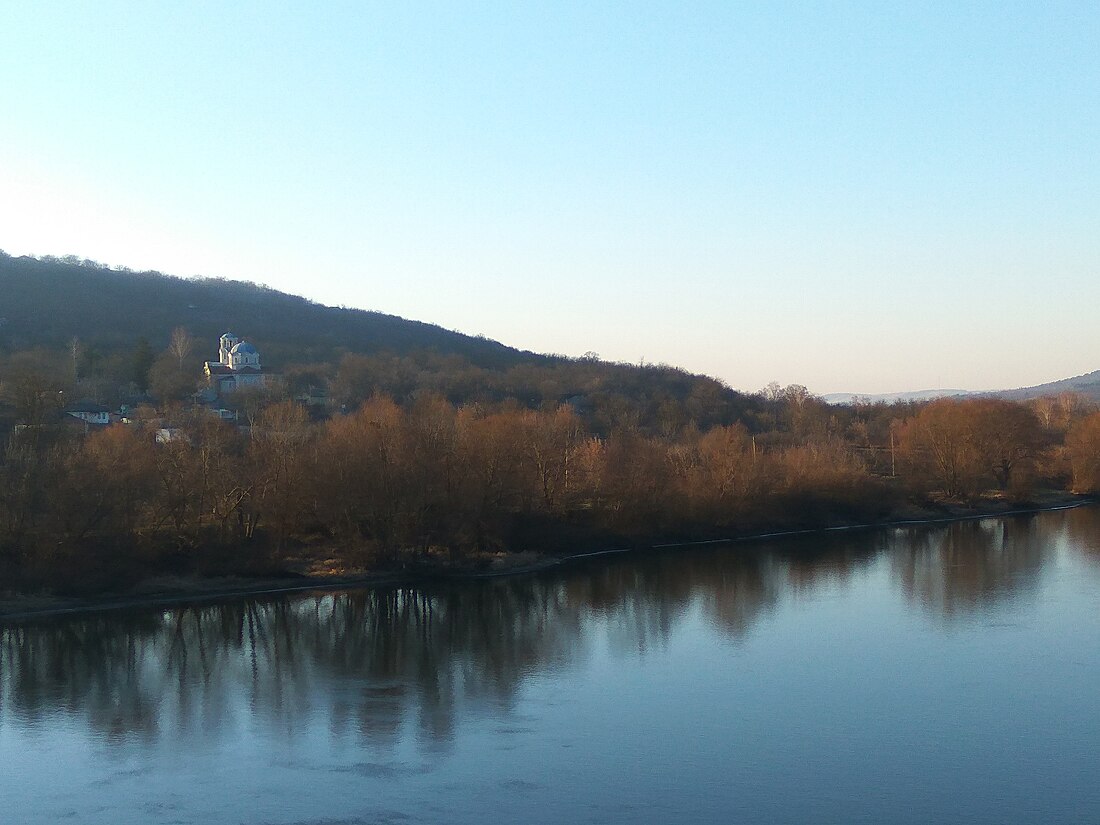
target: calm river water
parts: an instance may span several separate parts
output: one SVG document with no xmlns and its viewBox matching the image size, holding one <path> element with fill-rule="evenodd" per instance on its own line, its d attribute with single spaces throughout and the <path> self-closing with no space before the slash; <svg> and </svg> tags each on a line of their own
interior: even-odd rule
<svg viewBox="0 0 1100 825">
<path fill-rule="evenodd" d="M 97 615 L 16 625 L 0 630 L 0 821 L 7 823 L 603 823 L 1100 823 L 1100 508 L 949 525 L 842 534 L 598 560 L 538 577 Z"/>
</svg>

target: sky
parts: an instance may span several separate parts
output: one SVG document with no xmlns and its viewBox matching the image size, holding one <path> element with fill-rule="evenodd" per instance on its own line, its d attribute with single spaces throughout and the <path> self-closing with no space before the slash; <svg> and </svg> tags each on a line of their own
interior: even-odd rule
<svg viewBox="0 0 1100 825">
<path fill-rule="evenodd" d="M 325 303 L 384 311 L 541 352 L 683 366 L 752 392 L 773 380 L 821 393 L 1004 388 L 1034 384 L 1100 369 L 1100 8 L 1096 2 L 592 2 L 59 2 L 0 2 L 0 248 L 11 254 L 77 255 L 112 265 L 254 281 Z"/>
</svg>

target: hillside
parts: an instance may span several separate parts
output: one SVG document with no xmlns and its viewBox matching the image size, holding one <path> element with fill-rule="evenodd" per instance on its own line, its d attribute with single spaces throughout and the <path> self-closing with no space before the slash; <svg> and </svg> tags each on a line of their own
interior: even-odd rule
<svg viewBox="0 0 1100 825">
<path fill-rule="evenodd" d="M 330 307 L 251 283 L 218 279 L 186 279 L 149 272 L 118 271 L 69 259 L 0 256 L 0 348 L 10 351 L 66 347 L 74 336 L 104 352 L 131 347 L 136 340 L 145 337 L 156 350 L 166 347 L 172 328 L 184 325 L 198 341 L 216 343 L 218 335 L 228 329 L 238 330 L 263 351 L 269 365 L 276 369 L 288 362 L 335 361 L 342 352 L 405 354 L 419 349 L 460 356 L 481 367 L 500 368 L 548 360 L 489 340 L 457 333 L 432 325 L 377 312 Z"/>
<path fill-rule="evenodd" d="M 1100 369 L 1089 373 L 1069 378 L 1034 386 L 998 392 L 995 396 L 1008 400 L 1026 400 L 1043 397 L 1060 395 L 1067 392 L 1080 394 L 1094 400 L 1100 401 Z"/>
<path fill-rule="evenodd" d="M 754 428 L 764 426 L 767 413 L 759 397 L 736 392 L 717 380 L 665 365 L 633 365 L 541 355 L 426 324 L 376 312 L 330 307 L 250 283 L 218 279 L 186 279 L 150 272 L 119 271 L 75 259 L 13 257 L 0 254 L 0 400 L 12 401 L 15 375 L 33 375 L 32 392 L 63 391 L 110 405 L 136 400 L 135 382 L 148 375 L 148 363 L 138 369 L 142 338 L 163 362 L 173 328 L 184 327 L 194 341 L 182 371 L 188 374 L 175 396 L 160 395 L 153 385 L 153 400 L 184 397 L 193 387 L 203 360 L 216 357 L 218 335 L 229 329 L 245 337 L 262 352 L 266 369 L 287 375 L 291 387 L 326 386 L 336 404 L 351 409 L 378 392 L 405 404 L 426 393 L 442 396 L 454 404 L 515 402 L 532 409 L 569 402 L 598 433 L 622 426 L 668 432 L 693 422 L 702 428 L 742 421 Z M 71 346 L 75 337 L 79 359 L 74 365 Z"/>
<path fill-rule="evenodd" d="M 1006 400 L 1023 401 L 1060 395 L 1064 393 L 1075 393 L 1100 402 L 1100 369 L 1086 374 L 1033 386 L 1004 390 L 982 391 L 954 389 L 913 391 L 881 394 L 832 393 L 822 397 L 829 404 L 850 404 L 857 400 L 876 402 L 893 403 L 899 401 L 926 401 L 946 397 L 960 398 L 977 396 L 998 398 Z"/>
</svg>

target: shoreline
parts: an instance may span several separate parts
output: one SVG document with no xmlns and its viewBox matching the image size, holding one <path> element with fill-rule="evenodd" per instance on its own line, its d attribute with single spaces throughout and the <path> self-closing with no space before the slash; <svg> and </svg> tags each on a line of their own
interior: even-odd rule
<svg viewBox="0 0 1100 825">
<path fill-rule="evenodd" d="M 486 570 L 468 569 L 405 572 L 393 571 L 344 576 L 310 576 L 258 579 L 186 580 L 176 585 L 181 589 L 86 597 L 12 595 L 0 596 L 0 626 L 34 620 L 123 610 L 211 603 L 253 597 L 362 590 L 381 587 L 448 581 L 470 581 L 530 575 L 588 560 L 631 553 L 747 543 L 774 539 L 889 528 L 926 526 L 1075 509 L 1100 503 L 1098 497 L 1065 493 L 1050 503 L 1013 509 L 981 510 L 964 509 L 944 515 L 927 514 L 915 518 L 893 519 L 877 522 L 793 529 L 711 539 L 655 543 L 641 542 L 630 546 L 543 557 L 533 562 Z"/>
</svg>

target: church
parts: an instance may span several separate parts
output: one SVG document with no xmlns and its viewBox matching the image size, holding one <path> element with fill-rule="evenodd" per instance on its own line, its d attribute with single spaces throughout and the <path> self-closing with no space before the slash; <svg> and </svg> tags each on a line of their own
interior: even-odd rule
<svg viewBox="0 0 1100 825">
<path fill-rule="evenodd" d="M 221 394 L 226 394 L 245 387 L 263 387 L 265 383 L 265 375 L 261 366 L 259 353 L 255 347 L 246 341 L 240 340 L 231 332 L 226 332 L 219 338 L 219 361 L 205 361 L 204 372 L 211 387 Z"/>
</svg>

